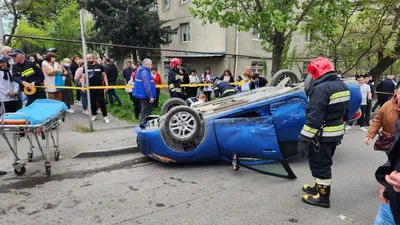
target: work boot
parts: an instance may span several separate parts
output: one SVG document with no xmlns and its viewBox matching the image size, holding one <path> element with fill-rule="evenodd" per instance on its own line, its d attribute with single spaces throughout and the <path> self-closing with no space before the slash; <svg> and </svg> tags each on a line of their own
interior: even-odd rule
<svg viewBox="0 0 400 225">
<path fill-rule="evenodd" d="M 8 173 L 5 171 L 1 171 L 0 169 L 0 176 L 5 175 Z"/>
<path fill-rule="evenodd" d="M 315 195 L 305 194 L 302 196 L 302 200 L 306 203 L 309 204 L 326 208 L 329 208 L 330 206 L 330 199 L 329 201 L 330 193 L 330 185 L 317 184 L 318 193 Z"/>
<path fill-rule="evenodd" d="M 314 184 L 312 186 L 308 185 L 307 184 L 303 185 L 302 190 L 308 194 L 312 195 L 316 195 L 318 192 L 317 185 L 314 179 Z"/>
</svg>

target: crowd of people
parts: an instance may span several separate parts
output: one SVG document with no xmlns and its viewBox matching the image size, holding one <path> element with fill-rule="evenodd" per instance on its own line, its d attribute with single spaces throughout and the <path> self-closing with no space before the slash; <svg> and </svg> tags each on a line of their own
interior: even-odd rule
<svg viewBox="0 0 400 225">
<path fill-rule="evenodd" d="M 38 53 L 27 55 L 21 50 L 13 50 L 8 46 L 4 46 L 1 50 L 0 66 L 3 79 L 0 79 L 1 94 L 0 95 L 1 109 L 0 113 L 11 112 L 15 112 L 24 106 L 28 106 L 38 99 L 48 98 L 64 102 L 68 108 L 67 112 L 73 114 L 76 112 L 70 107 L 74 104 L 74 92 L 71 88 L 62 88 L 76 86 L 76 87 L 97 86 L 104 86 L 104 89 L 92 89 L 89 100 L 85 89 L 77 89 L 75 93 L 77 102 L 76 105 L 82 105 L 82 112 L 87 115 L 89 114 L 88 107 L 90 101 L 91 103 L 92 120 L 97 120 L 97 114 L 101 113 L 105 123 L 110 123 L 107 113 L 106 104 L 114 105 L 115 101 L 122 107 L 122 101 L 114 89 L 108 89 L 107 86 L 117 85 L 118 71 L 117 67 L 109 57 L 95 59 L 94 55 L 90 54 L 87 56 L 88 62 L 87 68 L 89 80 L 86 80 L 84 65 L 84 61 L 78 56 L 73 56 L 72 59 L 66 58 L 61 60 L 57 59 L 57 50 L 54 48 L 48 49 L 43 55 Z M 30 90 L 38 86 L 45 86 L 45 88 L 35 88 L 36 92 L 32 94 L 24 94 L 24 89 Z"/>
<path fill-rule="evenodd" d="M 0 91 L 1 113 L 14 112 L 23 107 L 31 104 L 37 99 L 47 98 L 62 101 L 67 105 L 69 113 L 75 113 L 70 106 L 74 104 L 74 90 L 61 87 L 77 85 L 77 87 L 100 86 L 104 88 L 90 90 L 90 99 L 88 99 L 87 90 L 83 88 L 76 90 L 77 103 L 82 105 L 83 113 L 88 115 L 89 102 L 93 121 L 97 119 L 97 114 L 101 113 L 105 123 L 109 123 L 106 104 L 114 105 L 115 101 L 122 107 L 121 99 L 115 91 L 108 86 L 117 85 L 118 69 L 109 57 L 96 59 L 92 54 L 87 55 L 87 72 L 84 63 L 78 56 L 57 60 L 56 49 L 48 49 L 43 55 L 37 54 L 26 56 L 24 52 L 6 46 L 1 49 L 0 66 Z M 315 81 L 310 90 L 306 90 L 309 100 L 306 107 L 306 122 L 299 137 L 298 150 L 308 155 L 310 169 L 314 178 L 313 185 L 305 185 L 301 188 L 305 193 L 302 197 L 303 201 L 309 204 L 324 207 L 330 207 L 330 198 L 332 178 L 331 168 L 333 155 L 343 136 L 354 124 L 349 122 L 344 126 L 343 121 L 349 108 L 350 93 L 341 80 L 328 59 L 320 57 L 310 63 L 308 71 Z M 365 141 L 367 145 L 379 134 L 378 140 L 375 144 L 375 150 L 385 150 L 389 161 L 379 168 L 375 174 L 380 186 L 379 193 L 382 204 L 378 212 L 375 224 L 382 224 L 383 219 L 400 224 L 400 150 L 400 91 L 395 92 L 397 84 L 394 75 L 389 75 L 375 87 L 375 83 L 369 74 L 356 76 L 362 96 L 361 107 L 362 115 L 357 121 L 361 131 L 368 131 Z M 235 80 L 229 68 L 220 76 L 213 76 L 209 66 L 204 71 L 199 77 L 194 69 L 188 75 L 182 66 L 181 59 L 175 58 L 170 61 L 170 68 L 167 79 L 170 98 L 179 98 L 185 100 L 189 106 L 199 105 L 211 100 L 212 91 L 216 98 L 222 98 L 266 86 L 269 82 L 257 73 L 253 73 L 251 67 L 246 67 L 246 72 Z M 135 116 L 139 121 L 142 128 L 146 126 L 147 118 L 159 104 L 160 88 L 156 86 L 161 84 L 161 78 L 153 64 L 151 59 L 145 58 L 140 65 L 127 61 L 121 75 L 126 85 L 134 85 L 125 90 L 133 102 Z M 24 89 L 31 90 L 36 86 L 46 86 L 46 88 L 37 88 L 33 94 L 24 95 Z M 378 142 L 387 141 L 390 145 L 384 149 Z M 380 107 L 372 122 L 370 116 L 379 107 Z M 241 85 L 234 85 L 234 81 L 242 81 Z M 196 84 L 184 88 L 182 84 Z M 375 97 L 377 102 L 373 107 L 372 102 Z M 197 84 L 207 84 L 197 88 Z M 0 170 L 0 175 L 7 173 Z M 365 127 L 369 127 L 369 132 Z"/>
<path fill-rule="evenodd" d="M 171 98 L 177 98 L 185 100 L 189 106 L 192 106 L 211 101 L 213 91 L 216 98 L 228 97 L 237 93 L 243 92 L 263 87 L 267 85 L 268 81 L 256 73 L 252 73 L 252 68 L 248 66 L 245 73 L 235 81 L 244 82 L 240 85 L 233 84 L 235 80 L 229 68 L 220 76 L 212 76 L 210 67 L 206 67 L 203 74 L 199 77 L 195 70 L 191 70 L 189 75 L 182 66 L 182 61 L 178 58 L 173 58 L 170 62 L 170 68 L 168 72 L 167 80 L 169 93 Z M 161 79 L 154 66 L 153 68 L 151 59 L 143 59 L 142 66 L 136 65 L 137 71 L 128 62 L 123 72 L 123 76 L 126 84 L 134 84 L 132 99 L 135 103 L 135 115 L 137 119 L 140 111 L 140 126 L 145 127 L 147 122 L 146 117 L 150 115 L 153 109 L 154 103 L 158 106 L 159 89 L 155 86 L 161 83 Z M 182 86 L 187 84 L 190 86 Z M 129 76 L 130 72 L 133 75 Z"/>
</svg>

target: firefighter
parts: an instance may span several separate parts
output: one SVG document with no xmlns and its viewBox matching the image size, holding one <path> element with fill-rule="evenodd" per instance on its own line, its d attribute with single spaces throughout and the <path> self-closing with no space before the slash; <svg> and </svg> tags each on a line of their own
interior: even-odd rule
<svg viewBox="0 0 400 225">
<path fill-rule="evenodd" d="M 182 81 L 181 74 L 179 73 L 181 66 L 182 62 L 181 59 L 177 58 L 173 58 L 170 63 L 170 70 L 168 73 L 168 87 L 171 99 L 172 98 L 181 98 L 182 100 L 183 96 L 181 86 Z"/>
<path fill-rule="evenodd" d="M 11 79 L 19 84 L 21 89 L 24 87 L 29 89 L 35 86 L 42 86 L 44 82 L 45 77 L 42 70 L 38 64 L 35 64 L 30 61 L 25 59 L 25 53 L 20 50 L 14 50 L 10 55 L 14 60 L 15 63 L 12 70 L 12 75 Z M 46 99 L 46 94 L 44 88 L 38 88 L 35 93 L 31 95 L 27 95 L 27 100 L 26 107 L 33 103 L 37 99 Z"/>
<path fill-rule="evenodd" d="M 309 204 L 329 208 L 330 206 L 331 181 L 332 176 L 331 172 L 332 158 L 337 146 L 343 138 L 345 122 L 348 116 L 349 108 L 350 93 L 346 85 L 340 80 L 331 63 L 327 58 L 320 57 L 312 60 L 308 67 L 308 72 L 313 78 L 314 82 L 310 90 L 305 90 L 309 97 L 309 101 L 306 106 L 306 122 L 299 136 L 298 150 L 307 155 L 311 172 L 314 179 L 314 185 L 303 185 L 302 190 L 307 193 L 302 196 L 302 200 Z"/>
<path fill-rule="evenodd" d="M 233 95 L 237 94 L 236 93 L 236 89 L 226 81 L 220 81 L 218 77 L 214 77 L 212 80 L 214 85 L 213 86 L 213 90 L 216 98 L 222 97 L 221 98 Z"/>
<path fill-rule="evenodd" d="M 197 94 L 196 97 L 187 98 L 185 101 L 189 107 L 190 106 L 192 106 L 190 105 L 198 101 L 198 99 L 200 95 L 201 94 Z"/>
</svg>

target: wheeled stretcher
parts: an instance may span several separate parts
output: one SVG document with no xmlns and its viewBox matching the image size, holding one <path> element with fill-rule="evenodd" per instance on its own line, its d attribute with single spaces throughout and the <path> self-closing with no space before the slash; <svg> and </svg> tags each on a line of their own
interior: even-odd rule
<svg viewBox="0 0 400 225">
<path fill-rule="evenodd" d="M 55 149 L 54 154 L 54 158 L 57 162 L 60 156 L 59 143 L 59 128 L 61 121 L 65 121 L 67 107 L 63 102 L 47 99 L 38 99 L 28 106 L 21 109 L 14 113 L 5 113 L 1 115 L 0 126 L 0 132 L 15 157 L 13 165 L 15 174 L 22 175 L 26 172 L 25 163 L 21 162 L 18 153 L 17 143 L 21 138 L 25 136 L 29 142 L 30 148 L 28 154 L 28 161 L 31 162 L 33 157 L 33 148 L 36 148 L 33 144 L 33 139 L 35 139 L 39 149 L 45 161 L 45 170 L 47 175 L 51 175 L 51 157 L 50 138 Z M 39 140 L 39 137 L 46 141 L 45 146 L 42 146 Z M 11 133 L 12 137 L 12 143 L 8 137 Z M 46 152 L 43 151 L 43 147 L 46 148 Z M 53 134 L 55 129 L 55 137 Z"/>
</svg>

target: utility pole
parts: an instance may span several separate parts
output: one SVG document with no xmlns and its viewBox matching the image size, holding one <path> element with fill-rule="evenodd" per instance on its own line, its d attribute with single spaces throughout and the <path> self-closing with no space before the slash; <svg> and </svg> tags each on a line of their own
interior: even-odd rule
<svg viewBox="0 0 400 225">
<path fill-rule="evenodd" d="M 86 86 L 89 87 L 88 65 L 87 58 L 86 39 L 85 41 L 86 28 L 84 8 L 83 7 L 80 11 L 81 34 L 82 42 L 83 54 L 86 82 Z M 91 104 L 92 104 L 90 100 L 90 90 L 88 89 L 86 90 L 87 94 L 87 98 L 89 115 L 88 114 L 89 122 L 89 128 L 90 132 L 93 132 L 93 122 L 91 116 L 92 118 Z M 92 103 L 95 104 L 97 103 Z"/>
</svg>

